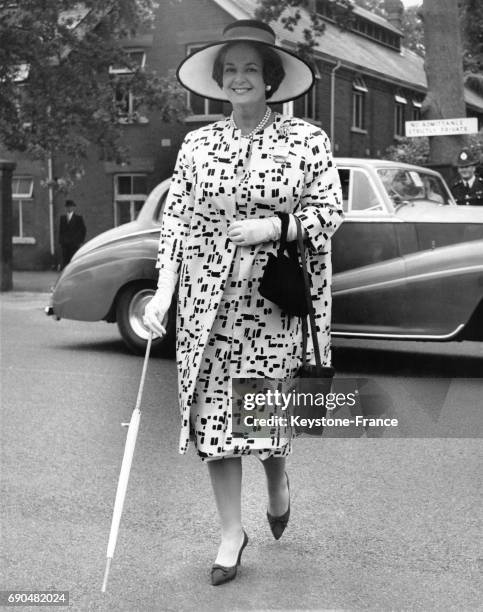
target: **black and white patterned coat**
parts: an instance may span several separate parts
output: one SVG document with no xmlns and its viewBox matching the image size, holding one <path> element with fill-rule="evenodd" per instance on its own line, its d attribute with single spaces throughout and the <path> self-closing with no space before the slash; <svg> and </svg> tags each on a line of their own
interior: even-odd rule
<svg viewBox="0 0 483 612">
<path fill-rule="evenodd" d="M 182 418 L 180 453 L 188 448 L 190 405 L 205 346 L 216 315 L 235 253 L 241 300 L 233 332 L 242 342 L 243 349 L 234 376 L 285 378 L 301 364 L 301 327 L 299 319 L 288 316 L 257 292 L 269 252 L 276 252 L 277 241 L 239 248 L 227 238 L 227 229 L 235 219 L 270 217 L 277 211 L 296 213 L 307 235 L 308 259 L 321 353 L 325 365 L 330 363 L 331 276 L 330 239 L 342 220 L 342 201 L 338 174 L 333 161 L 328 138 L 321 129 L 299 119 L 276 114 L 274 122 L 254 138 L 249 157 L 244 165 L 240 165 L 240 156 L 245 154 L 241 133 L 227 119 L 206 126 L 187 134 L 179 153 L 163 215 L 157 267 L 169 269 L 180 274 L 177 328 L 177 358 L 180 407 Z"/>
</svg>

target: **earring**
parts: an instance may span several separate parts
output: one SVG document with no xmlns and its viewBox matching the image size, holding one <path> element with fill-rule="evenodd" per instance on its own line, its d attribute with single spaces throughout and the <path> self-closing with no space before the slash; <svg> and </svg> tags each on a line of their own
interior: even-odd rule
<svg viewBox="0 0 483 612">
<path fill-rule="evenodd" d="M 270 86 L 272 85 L 266 85 L 266 91 L 270 91 L 272 87 Z"/>
</svg>

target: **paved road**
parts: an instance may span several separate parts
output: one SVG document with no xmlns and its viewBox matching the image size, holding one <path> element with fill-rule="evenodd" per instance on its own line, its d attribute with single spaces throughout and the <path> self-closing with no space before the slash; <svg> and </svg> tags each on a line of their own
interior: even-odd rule
<svg viewBox="0 0 483 612">
<path fill-rule="evenodd" d="M 215 589 L 208 584 L 209 567 L 215 556 L 217 536 L 216 515 L 206 471 L 193 454 L 177 455 L 178 425 L 174 362 L 158 358 L 151 360 L 147 377 L 140 432 L 117 549 L 106 594 L 100 593 L 111 514 L 126 432 L 119 424 L 129 419 L 134 406 L 142 359 L 126 352 L 113 325 L 51 321 L 42 313 L 46 295 L 13 293 L 1 296 L 2 342 L 2 569 L 1 588 L 30 590 L 55 588 L 71 591 L 71 609 L 83 611 L 285 610 L 370 609 L 467 610 L 481 608 L 483 556 L 481 546 L 481 441 L 477 439 L 316 439 L 299 441 L 289 464 L 292 493 L 292 519 L 282 540 L 274 542 L 264 519 L 265 495 L 260 464 L 250 457 L 244 463 L 244 522 L 250 538 L 238 580 Z M 481 376 L 483 360 L 480 345 L 420 346 L 406 347 L 337 341 L 335 360 L 338 371 L 348 375 L 381 375 L 380 381 L 412 385 L 411 400 L 425 398 L 435 390 L 421 376 Z M 470 385 L 466 404 L 474 402 L 478 390 Z"/>
</svg>

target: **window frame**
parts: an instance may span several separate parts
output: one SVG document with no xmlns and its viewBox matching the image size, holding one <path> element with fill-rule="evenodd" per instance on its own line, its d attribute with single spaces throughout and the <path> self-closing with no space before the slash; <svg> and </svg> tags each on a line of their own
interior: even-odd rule
<svg viewBox="0 0 483 612">
<path fill-rule="evenodd" d="M 319 98 L 319 94 L 320 74 L 316 68 L 315 74 L 314 83 L 312 87 L 303 97 L 303 119 L 304 119 L 310 122 L 320 124 L 320 112 L 318 104 Z M 311 103 L 312 109 L 312 114 L 309 113 L 310 107 L 309 109 Z M 309 103 L 309 96 L 310 97 L 310 105 Z"/>
<path fill-rule="evenodd" d="M 347 206 L 344 210 L 346 216 L 357 219 L 366 218 L 373 215 L 375 220 L 386 220 L 389 214 L 389 210 L 385 201 L 381 196 L 381 193 L 373 176 L 366 168 L 359 166 L 342 165 L 337 166 L 338 172 L 345 171 L 349 172 L 347 199 Z M 354 187 L 354 172 L 361 172 L 367 179 L 369 184 L 379 203 L 378 209 L 353 209 Z"/>
<path fill-rule="evenodd" d="M 421 119 L 421 114 L 422 102 L 414 99 L 412 100 L 411 111 L 411 120 L 416 121 L 422 120 Z"/>
<path fill-rule="evenodd" d="M 122 112 L 121 110 L 117 111 L 118 107 L 117 99 L 116 98 L 117 90 L 114 91 L 114 103 L 116 110 L 118 113 L 117 122 L 124 124 L 130 124 L 139 120 L 135 118 L 137 113 L 136 109 L 136 105 L 140 103 L 140 99 L 133 95 L 133 94 L 128 82 L 127 84 L 127 95 L 126 99 L 127 103 L 127 108 L 126 112 Z M 138 122 L 147 122 L 146 118 L 142 117 L 143 121 Z M 119 80 L 117 84 L 118 86 L 122 83 Z M 121 78 L 127 82 L 127 79 L 128 78 L 123 79 L 122 75 Z"/>
<path fill-rule="evenodd" d="M 394 138 L 400 138 L 405 136 L 405 127 L 407 104 L 407 99 L 399 92 L 397 92 L 394 97 L 395 102 L 394 109 Z"/>
<path fill-rule="evenodd" d="M 36 239 L 32 236 L 24 235 L 23 225 L 24 226 L 23 218 L 24 210 L 23 206 L 25 203 L 34 204 L 35 200 L 33 196 L 34 184 L 34 177 L 30 175 L 14 175 L 12 179 L 12 204 L 18 204 L 18 227 L 13 229 L 12 244 L 36 244 Z M 14 189 L 15 181 L 27 180 L 30 181 L 30 188 L 28 192 L 20 193 L 15 193 Z M 18 228 L 18 234 L 15 233 Z"/>
<path fill-rule="evenodd" d="M 135 53 L 141 53 L 142 55 L 141 61 L 138 67 L 139 70 L 144 70 L 146 62 L 146 53 L 145 49 L 141 48 L 133 47 L 125 50 L 126 55 L 130 56 Z M 110 64 L 109 69 L 109 74 L 116 75 L 132 75 L 137 70 L 126 66 L 117 68 Z"/>
<path fill-rule="evenodd" d="M 121 83 L 125 83 L 127 87 L 127 112 L 118 111 L 117 121 L 122 124 L 127 124 L 140 123 L 144 124 L 149 122 L 148 118 L 139 114 L 137 109 L 142 103 L 141 99 L 133 94 L 130 85 L 129 81 L 136 71 L 136 69 L 125 67 L 114 67 L 112 64 L 109 68 L 109 75 L 117 78 L 113 93 L 113 103 L 117 112 L 118 106 L 116 98 L 117 88 Z M 138 65 L 138 70 L 144 70 L 146 63 L 146 52 L 144 48 L 133 47 L 125 50 L 127 55 L 138 53 L 142 54 L 141 59 Z"/>
<path fill-rule="evenodd" d="M 118 227 L 125 223 L 119 223 L 118 204 L 120 202 L 129 202 L 129 214 L 130 218 L 128 222 L 134 221 L 137 217 L 135 207 L 136 202 L 138 202 L 143 198 L 143 204 L 145 203 L 148 196 L 148 190 L 146 185 L 146 194 L 136 193 L 120 194 L 118 190 L 118 179 L 121 177 L 130 177 L 131 181 L 135 177 L 145 177 L 147 186 L 148 173 L 140 172 L 122 172 L 113 174 L 114 190 L 113 212 L 114 222 L 114 227 Z"/>
<path fill-rule="evenodd" d="M 366 96 L 369 91 L 362 77 L 357 75 L 353 80 L 352 85 L 352 118 L 351 129 L 354 131 L 360 131 L 366 133 L 366 120 L 365 116 L 366 106 Z"/>
<path fill-rule="evenodd" d="M 355 15 L 352 23 L 350 29 L 358 34 L 377 42 L 394 50 L 401 51 L 401 36 L 394 32 L 362 16 Z M 334 0 L 315 0 L 314 5 L 315 12 L 321 17 L 335 23 L 335 15 L 331 5 Z"/>
<path fill-rule="evenodd" d="M 212 121 L 222 119 L 226 116 L 221 112 L 210 112 L 210 105 L 219 102 L 194 93 L 188 90 L 186 94 L 187 107 L 191 110 L 191 114 L 185 118 L 185 122 L 204 121 Z M 192 95 L 196 95 L 203 100 L 204 113 L 195 113 L 192 109 Z M 185 52 L 187 57 L 197 50 L 205 47 L 208 43 L 190 43 L 186 44 Z"/>
</svg>

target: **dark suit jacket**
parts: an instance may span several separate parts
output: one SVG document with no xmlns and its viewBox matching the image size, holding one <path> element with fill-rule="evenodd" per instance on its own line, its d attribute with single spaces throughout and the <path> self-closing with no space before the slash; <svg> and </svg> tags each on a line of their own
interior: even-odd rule
<svg viewBox="0 0 483 612">
<path fill-rule="evenodd" d="M 473 186 L 467 190 L 462 180 L 458 179 L 451 187 L 452 193 L 458 205 L 483 205 L 483 181 L 480 177 L 476 176 Z"/>
<path fill-rule="evenodd" d="M 60 219 L 59 236 L 59 241 L 61 245 L 80 246 L 85 239 L 86 229 L 84 221 L 81 215 L 74 213 L 70 221 L 67 221 L 67 215 L 61 215 Z"/>
</svg>

